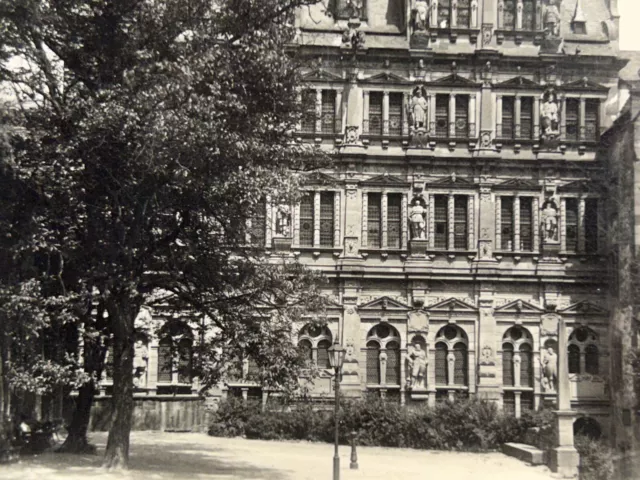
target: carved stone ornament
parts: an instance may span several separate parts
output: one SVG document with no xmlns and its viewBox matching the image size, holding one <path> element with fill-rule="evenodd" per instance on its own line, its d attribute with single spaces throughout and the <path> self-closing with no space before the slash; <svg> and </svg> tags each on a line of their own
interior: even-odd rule
<svg viewBox="0 0 640 480">
<path fill-rule="evenodd" d="M 493 25 L 491 24 L 483 24 L 482 27 L 482 43 L 483 47 L 487 46 L 491 43 L 493 31 Z"/>
<path fill-rule="evenodd" d="M 426 390 L 425 382 L 428 360 L 426 353 L 421 347 L 420 343 L 414 343 L 411 350 L 408 354 L 408 363 L 410 374 L 410 387 L 414 390 Z"/>
<path fill-rule="evenodd" d="M 409 332 L 418 332 L 427 333 L 429 330 L 429 318 L 426 312 L 419 310 L 415 310 L 408 313 L 408 328 Z"/>
<path fill-rule="evenodd" d="M 559 243 L 559 238 L 558 217 L 559 211 L 557 202 L 554 195 L 548 198 L 547 198 L 543 204 L 540 213 L 540 227 L 544 244 L 545 243 Z"/>
<path fill-rule="evenodd" d="M 418 86 L 413 89 L 411 101 L 409 106 L 410 110 L 411 126 L 411 132 L 413 133 L 419 130 L 426 131 L 428 126 L 428 108 L 427 93 L 424 86 Z"/>
<path fill-rule="evenodd" d="M 485 345 L 482 349 L 481 354 L 481 358 L 480 365 L 495 365 L 495 362 L 493 360 L 493 352 L 492 348 L 488 345 Z"/>
<path fill-rule="evenodd" d="M 480 148 L 483 149 L 490 149 L 492 148 L 492 144 L 493 136 L 491 131 L 482 131 L 480 134 Z"/>
<path fill-rule="evenodd" d="M 276 211 L 276 236 L 288 238 L 291 234 L 291 213 L 289 205 L 278 205 Z"/>
<path fill-rule="evenodd" d="M 491 240 L 480 240 L 480 258 L 483 259 L 491 259 L 492 257 L 492 244 Z"/>
<path fill-rule="evenodd" d="M 541 371 L 542 369 L 541 385 L 544 393 L 555 393 L 557 386 L 557 371 L 558 357 L 553 347 L 547 347 L 546 351 L 542 352 L 541 357 Z"/>
<path fill-rule="evenodd" d="M 557 336 L 558 330 L 558 326 L 559 320 L 558 315 L 554 314 L 548 314 L 541 317 L 541 335 L 554 337 Z"/>
<path fill-rule="evenodd" d="M 345 129 L 345 143 L 348 144 L 357 144 L 357 143 L 359 139 L 359 130 L 358 126 L 351 125 L 347 125 Z"/>
<path fill-rule="evenodd" d="M 409 216 L 411 239 L 414 240 L 426 240 L 426 218 L 427 208 L 426 202 L 422 195 L 416 195 L 411 201 L 408 214 Z"/>
<path fill-rule="evenodd" d="M 412 22 L 413 32 L 427 32 L 429 28 L 430 20 L 430 14 L 433 7 L 431 1 L 425 0 L 412 0 Z"/>
<path fill-rule="evenodd" d="M 344 252 L 346 256 L 357 256 L 359 252 L 358 247 L 358 237 L 345 237 L 344 242 L 344 246 L 345 250 Z"/>
</svg>

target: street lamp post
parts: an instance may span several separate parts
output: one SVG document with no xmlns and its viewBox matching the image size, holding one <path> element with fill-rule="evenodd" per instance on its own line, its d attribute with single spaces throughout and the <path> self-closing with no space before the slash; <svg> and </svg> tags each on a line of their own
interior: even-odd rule
<svg viewBox="0 0 640 480">
<path fill-rule="evenodd" d="M 334 407 L 335 429 L 334 447 L 333 468 L 333 480 L 340 480 L 340 460 L 338 452 L 339 444 L 339 419 L 338 421 L 339 403 L 340 373 L 344 359 L 346 350 L 336 340 L 332 346 L 328 350 L 330 364 L 335 372 L 335 403 Z"/>
</svg>

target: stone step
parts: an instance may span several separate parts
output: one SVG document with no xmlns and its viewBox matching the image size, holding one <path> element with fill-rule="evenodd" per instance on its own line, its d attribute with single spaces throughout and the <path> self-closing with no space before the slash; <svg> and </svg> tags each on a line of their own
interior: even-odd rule
<svg viewBox="0 0 640 480">
<path fill-rule="evenodd" d="M 546 464 L 545 452 L 533 446 L 520 443 L 506 443 L 502 445 L 502 452 L 506 455 L 517 458 L 522 461 L 535 465 L 541 465 Z"/>
</svg>

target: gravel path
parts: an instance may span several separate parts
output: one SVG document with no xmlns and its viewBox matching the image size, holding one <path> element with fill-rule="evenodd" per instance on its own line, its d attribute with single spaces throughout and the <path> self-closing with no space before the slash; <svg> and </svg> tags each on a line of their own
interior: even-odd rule
<svg viewBox="0 0 640 480">
<path fill-rule="evenodd" d="M 183 433 L 135 432 L 132 435 L 131 470 L 127 472 L 105 472 L 100 466 L 106 441 L 106 433 L 93 434 L 90 439 L 99 447 L 99 454 L 94 456 L 80 456 L 49 453 L 26 459 L 16 464 L 0 466 L 0 478 L 4 480 L 83 479 L 116 480 L 128 479 L 137 480 L 251 479 L 262 480 L 331 480 L 333 445 L 301 442 L 274 442 L 210 437 L 204 434 Z M 547 467 L 533 467 L 499 453 L 478 454 L 369 447 L 358 447 L 359 470 L 349 470 L 350 448 L 341 446 L 341 480 L 362 479 L 415 479 L 438 478 L 456 480 L 548 480 L 552 478 Z"/>
</svg>

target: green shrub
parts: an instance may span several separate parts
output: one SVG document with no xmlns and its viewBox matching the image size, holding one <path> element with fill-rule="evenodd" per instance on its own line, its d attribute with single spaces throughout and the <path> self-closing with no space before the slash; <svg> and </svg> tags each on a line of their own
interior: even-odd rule
<svg viewBox="0 0 640 480">
<path fill-rule="evenodd" d="M 575 446 L 580 455 L 580 480 L 612 480 L 614 473 L 614 468 L 611 449 L 606 444 L 601 441 L 591 439 L 583 435 L 576 435 L 575 440 Z"/>
<path fill-rule="evenodd" d="M 208 432 L 210 436 L 232 437 L 245 435 L 245 426 L 250 417 L 260 412 L 261 407 L 259 402 L 245 401 L 244 400 L 230 397 L 219 404 L 218 409 L 212 416 Z"/>
</svg>

